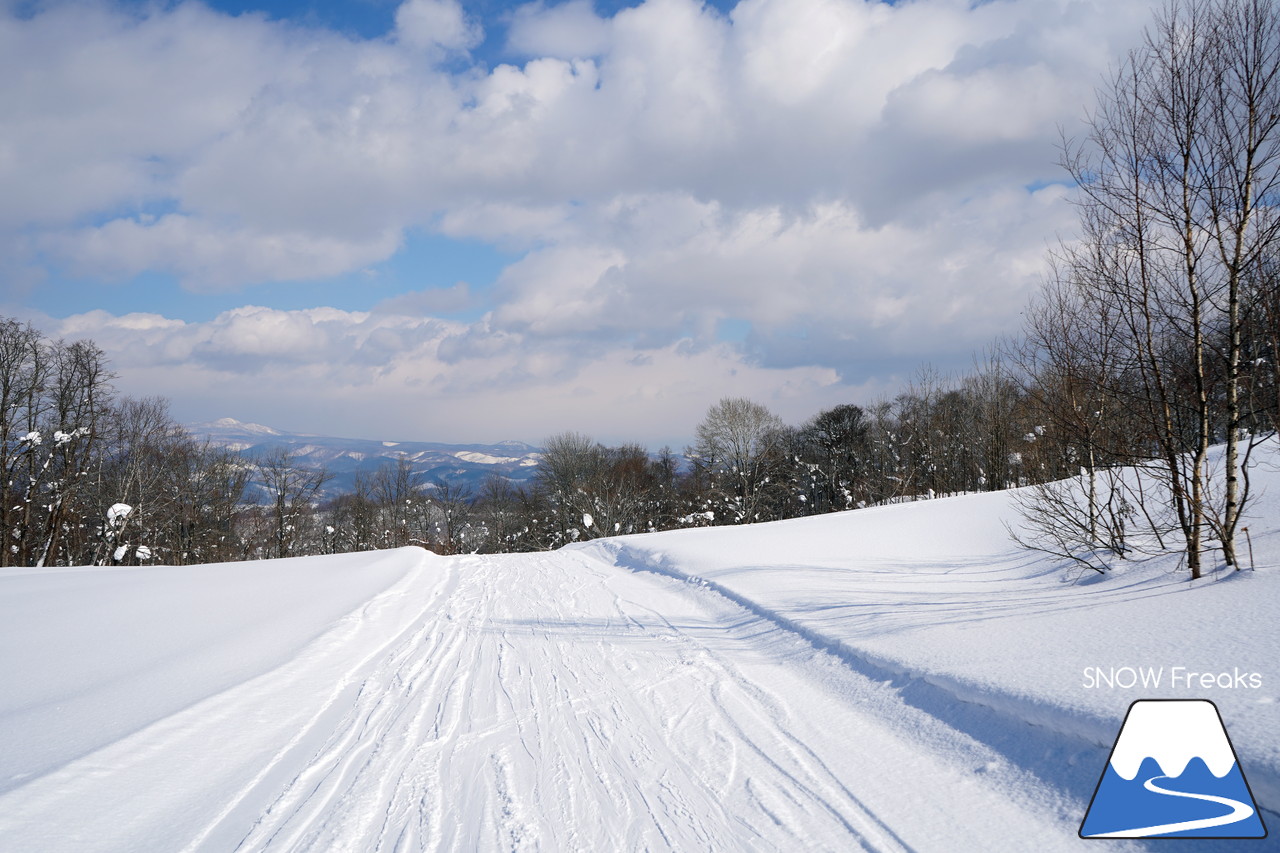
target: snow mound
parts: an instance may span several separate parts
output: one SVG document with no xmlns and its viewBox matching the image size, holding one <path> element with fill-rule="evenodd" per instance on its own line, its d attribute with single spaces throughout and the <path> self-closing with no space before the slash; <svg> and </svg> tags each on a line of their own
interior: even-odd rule
<svg viewBox="0 0 1280 853">
<path fill-rule="evenodd" d="M 181 567 L 0 569 L 0 750 L 0 793 L 87 754 L 193 704 L 282 664 L 344 617 L 421 565 L 426 551 L 410 548 L 374 555 L 350 555 Z"/>
</svg>

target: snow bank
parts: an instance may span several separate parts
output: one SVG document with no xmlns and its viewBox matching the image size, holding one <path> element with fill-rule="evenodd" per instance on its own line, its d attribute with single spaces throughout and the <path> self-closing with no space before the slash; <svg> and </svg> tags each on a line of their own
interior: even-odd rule
<svg viewBox="0 0 1280 853">
<path fill-rule="evenodd" d="M 422 549 L 408 548 L 390 552 L 182 567 L 24 569 L 0 570 L 0 720 L 0 794 L 215 694 L 280 665 L 347 614 L 406 575 L 424 559 Z"/>
</svg>

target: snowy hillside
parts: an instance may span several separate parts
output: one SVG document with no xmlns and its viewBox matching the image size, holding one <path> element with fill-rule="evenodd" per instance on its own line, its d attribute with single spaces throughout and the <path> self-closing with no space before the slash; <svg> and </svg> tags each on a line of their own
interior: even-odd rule
<svg viewBox="0 0 1280 853">
<path fill-rule="evenodd" d="M 1253 476 L 1262 493 L 1249 520 L 1257 571 L 1212 575 L 1192 584 L 1172 557 L 1134 564 L 1107 576 L 1081 573 L 1011 546 L 1003 525 L 1012 515 L 1008 493 L 966 496 L 741 528 L 711 528 L 601 540 L 545 554 L 440 558 L 417 549 L 212 567 L 0 570 L 0 850 L 886 850 L 955 851 L 1096 849 L 1076 834 L 1130 702 L 1150 697 L 1214 700 L 1273 838 L 1246 849 L 1272 849 L 1280 820 L 1280 477 L 1273 459 Z M 1179 849 L 1182 842 L 1123 840 L 1108 850 Z M 1242 842 L 1205 840 L 1193 850 L 1237 849 Z"/>
</svg>

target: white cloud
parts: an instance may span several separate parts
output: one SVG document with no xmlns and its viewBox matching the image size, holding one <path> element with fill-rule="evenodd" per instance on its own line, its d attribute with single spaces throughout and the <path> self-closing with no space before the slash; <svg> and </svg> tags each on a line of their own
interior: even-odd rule
<svg viewBox="0 0 1280 853">
<path fill-rule="evenodd" d="M 39 4 L 31 17 L 18 18 L 7 8 L 0 18 L 0 112 L 6 119 L 0 134 L 0 186 L 4 186 L 4 202 L 0 206 L 0 227 L 57 225 L 122 205 L 170 196 L 174 177 L 200 156 L 200 148 L 235 125 L 251 98 L 282 71 L 281 54 L 287 51 L 285 34 L 254 17 L 232 18 L 211 12 L 199 4 L 183 4 L 166 12 L 137 17 L 95 2 Z"/>
<path fill-rule="evenodd" d="M 573 232 L 570 222 L 575 209 L 570 203 L 531 205 L 506 201 L 460 203 L 442 215 L 438 224 L 439 231 L 446 236 L 463 239 L 477 239 L 515 251 L 524 251 L 539 243 L 560 242 L 570 237 Z"/>
<path fill-rule="evenodd" d="M 793 421 L 803 420 L 821 406 L 845 400 L 850 391 L 830 369 L 808 366 L 775 369 L 753 365 L 735 348 L 726 344 L 701 345 L 687 339 L 651 348 L 609 343 L 587 359 L 570 343 L 531 340 L 478 323 L 472 325 L 386 313 L 345 312 L 332 309 L 289 311 L 245 306 L 204 322 L 181 322 L 150 314 L 111 315 L 97 310 L 63 319 L 42 318 L 42 325 L 53 335 L 94 338 L 119 370 L 118 390 L 133 395 L 161 394 L 173 398 L 178 416 L 196 421 L 230 414 L 296 430 L 319 429 L 342 435 L 386 438 L 422 436 L 457 441 L 537 439 L 572 426 L 608 441 L 683 441 L 708 407 L 707 382 L 721 393 L 756 397 Z"/>
<path fill-rule="evenodd" d="M 495 313 L 494 322 L 498 327 L 530 332 L 536 335 L 578 336 L 584 333 L 590 334 L 611 320 L 610 299 L 618 294 L 610 292 L 609 282 L 616 279 L 626 258 L 621 252 L 605 247 L 575 245 L 533 252 L 506 269 L 498 283 L 502 303 Z"/>
<path fill-rule="evenodd" d="M 362 240 L 327 237 L 303 230 L 280 233 L 244 227 L 226 228 L 212 221 L 174 213 L 155 219 L 114 219 L 100 226 L 51 235 L 42 243 L 47 250 L 57 252 L 76 274 L 95 275 L 111 278 L 126 278 L 150 271 L 174 273 L 193 289 L 236 287 L 248 282 L 291 280 L 334 276 L 386 258 L 399 247 L 399 232 L 393 229 Z"/>
<path fill-rule="evenodd" d="M 421 49 L 442 49 L 446 51 L 462 51 L 475 47 L 483 38 L 483 30 L 473 21 L 468 20 L 460 4 L 455 0 L 406 0 L 395 12 L 396 33 L 399 40 L 409 46 Z"/>
<path fill-rule="evenodd" d="M 550 7 L 539 1 L 515 9 L 508 31 L 508 47 L 512 52 L 527 57 L 549 57 L 569 60 L 597 56 L 606 52 L 611 42 L 610 22 L 597 16 L 590 0 L 570 0 Z"/>
<path fill-rule="evenodd" d="M 997 331 L 1008 331 L 1042 267 L 1045 245 L 1072 228 L 1073 214 L 1060 189 L 1025 190 L 1056 178 L 1056 132 L 1080 119 L 1105 66 L 1131 43 L 1149 13 L 1146 0 L 921 0 L 893 5 L 862 0 L 744 0 L 726 15 L 694 0 L 650 0 L 604 19 L 584 0 L 526 5 L 511 14 L 507 47 L 522 63 L 484 67 L 468 58 L 485 33 L 456 0 L 408 0 L 397 9 L 395 30 L 382 39 L 360 40 L 249 15 L 232 18 L 195 3 L 117 7 L 102 0 L 54 1 L 28 15 L 0 14 L 0 169 L 3 278 L 29 288 L 63 273 L 121 281 L 151 271 L 171 272 L 192 290 L 238 289 L 262 282 L 331 278 L 395 256 L 408 230 L 425 229 L 522 253 L 493 283 L 471 282 L 436 296 L 412 293 L 364 317 L 290 316 L 248 308 L 207 323 L 127 329 L 111 318 L 79 319 L 114 341 L 133 334 L 138 351 L 115 347 L 132 371 L 188 368 L 227 387 L 251 371 L 264 399 L 327 388 L 326 363 L 352 388 L 434 389 L 456 403 L 468 382 L 522 399 L 534 389 L 603 404 L 596 383 L 697 382 L 705 399 L 736 375 L 760 392 L 789 381 L 809 403 L 885 380 L 885 359 L 958 359 Z M 470 327 L 412 316 L 480 305 L 492 310 Z M 752 326 L 740 348 L 719 339 L 736 322 Z"/>
<path fill-rule="evenodd" d="M 0 34 L 4 67 L 7 122 L 0 175 L 15 194 L 2 212 L 19 225 L 71 226 L 138 204 L 159 203 L 189 217 L 216 221 L 234 260 L 238 228 L 361 243 L 394 230 L 454 217 L 480 204 L 548 210 L 569 202 L 608 204 L 620 194 L 680 191 L 740 207 L 843 198 L 873 222 L 921 202 L 940 172 L 922 161 L 942 160 L 955 177 L 1025 183 L 1051 172 L 1056 126 L 1079 117 L 1098 74 L 1099 46 L 1132 37 L 1131 3 L 1003 2 L 976 6 L 940 0 L 891 6 L 854 0 L 744 0 L 727 19 L 690 0 L 654 0 L 601 20 L 582 3 L 517 10 L 513 39 L 536 21 L 552 21 L 548 32 L 572 34 L 562 19 L 585 17 L 608 29 L 607 50 L 592 61 L 565 61 L 549 46 L 523 66 L 453 72 L 415 62 L 409 32 L 440 46 L 463 48 L 476 39 L 456 2 L 412 0 L 399 8 L 398 41 L 355 42 L 312 30 L 298 31 L 254 17 L 228 18 L 191 4 L 134 17 L 97 4 L 56 5 L 28 20 L 4 19 Z M 1036 54 L 1020 53 L 1009 45 L 1037 45 Z"/>
<path fill-rule="evenodd" d="M 955 359 L 1009 328 L 1041 271 L 1046 247 L 1054 230 L 1069 230 L 1075 215 L 1061 187 L 1049 187 L 1032 195 L 1020 189 L 987 191 L 953 208 L 946 207 L 899 222 L 870 224 L 847 202 L 816 203 L 799 212 L 778 206 L 741 210 L 675 193 L 628 196 L 565 226 L 581 230 L 551 246 L 535 250 L 504 272 L 492 325 L 536 337 L 668 341 L 687 336 L 712 341 L 721 320 L 736 319 L 752 323 L 754 355 L 765 364 L 793 363 L 796 335 L 802 334 L 812 363 L 853 370 L 866 359 L 922 353 L 922 357 Z"/>
</svg>

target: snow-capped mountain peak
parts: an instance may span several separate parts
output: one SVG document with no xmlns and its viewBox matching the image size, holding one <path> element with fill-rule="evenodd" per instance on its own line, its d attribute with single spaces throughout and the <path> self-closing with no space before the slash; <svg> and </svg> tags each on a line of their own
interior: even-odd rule
<svg viewBox="0 0 1280 853">
<path fill-rule="evenodd" d="M 1193 757 L 1201 758 L 1215 777 L 1225 776 L 1235 764 L 1235 756 L 1216 709 L 1210 701 L 1147 701 L 1136 703 L 1129 713 L 1111 758 L 1111 767 L 1128 782 L 1136 777 L 1144 759 L 1153 758 L 1166 776 L 1179 777 Z"/>
<path fill-rule="evenodd" d="M 196 430 L 202 427 L 212 431 L 235 432 L 245 434 L 271 436 L 282 435 L 282 432 L 271 427 L 251 422 L 242 422 L 230 417 L 223 417 L 206 424 L 196 425 Z"/>
</svg>

